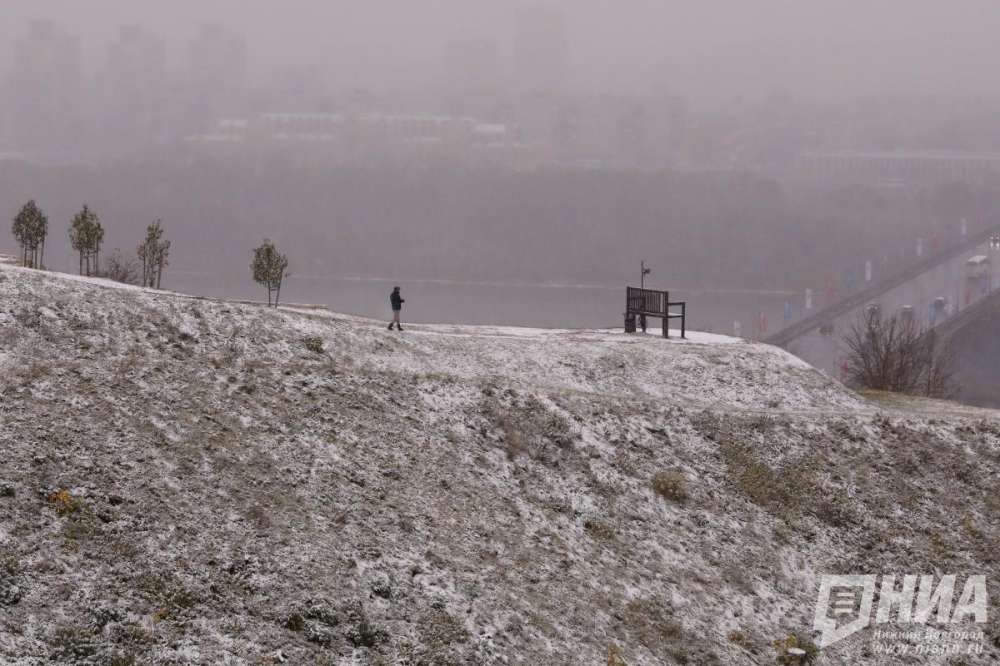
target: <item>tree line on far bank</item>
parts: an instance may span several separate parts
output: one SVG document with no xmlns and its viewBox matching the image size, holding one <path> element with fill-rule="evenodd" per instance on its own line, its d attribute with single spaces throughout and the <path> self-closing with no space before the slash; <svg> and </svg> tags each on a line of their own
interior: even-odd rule
<svg viewBox="0 0 1000 666">
<path fill-rule="evenodd" d="M 78 255 L 80 275 L 105 278 L 128 284 L 134 284 L 157 289 L 161 288 L 164 268 L 169 265 L 171 242 L 165 239 L 162 221 L 158 219 L 147 227 L 145 239 L 136 247 L 135 258 L 115 249 L 105 260 L 105 267 L 101 269 L 101 254 L 105 232 L 98 215 L 85 204 L 80 212 L 72 218 L 69 229 L 70 244 Z M 33 199 L 21 208 L 13 220 L 12 233 L 20 248 L 20 261 L 22 266 L 44 270 L 44 252 L 48 231 L 48 218 Z M 253 259 L 250 267 L 254 281 L 266 288 L 269 306 L 278 306 L 282 282 L 288 275 L 288 257 L 278 251 L 271 240 L 265 238 L 261 245 L 253 250 Z"/>
</svg>

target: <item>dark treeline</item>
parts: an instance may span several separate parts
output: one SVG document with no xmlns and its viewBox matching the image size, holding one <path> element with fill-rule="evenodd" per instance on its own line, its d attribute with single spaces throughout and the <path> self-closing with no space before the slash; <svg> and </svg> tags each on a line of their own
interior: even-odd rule
<svg viewBox="0 0 1000 666">
<path fill-rule="evenodd" d="M 363 166 L 320 169 L 281 164 L 238 165 L 231 162 L 123 164 L 99 167 L 46 167 L 9 161 L 0 165 L 0 199 L 9 211 L 30 197 L 45 202 L 50 219 L 69 219 L 81 200 L 100 210 L 109 238 L 136 237 L 154 216 L 170 220 L 175 269 L 216 275 L 246 271 L 247 251 L 263 237 L 273 238 L 296 261 L 295 275 L 346 275 L 483 280 L 567 281 L 618 284 L 633 277 L 640 258 L 655 265 L 657 283 L 687 287 L 795 288 L 820 285 L 827 276 L 887 254 L 896 260 L 918 235 L 956 234 L 960 217 L 967 217 L 973 231 L 1000 200 L 1000 184 L 948 185 L 897 195 L 860 185 L 828 191 L 787 192 L 776 180 L 735 172 L 705 173 L 557 170 L 522 172 L 497 168 Z M 68 270 L 72 256 L 67 240 L 57 233 L 45 251 L 49 266 Z M 3 234 L 0 247 L 12 249 L 15 242 Z"/>
</svg>

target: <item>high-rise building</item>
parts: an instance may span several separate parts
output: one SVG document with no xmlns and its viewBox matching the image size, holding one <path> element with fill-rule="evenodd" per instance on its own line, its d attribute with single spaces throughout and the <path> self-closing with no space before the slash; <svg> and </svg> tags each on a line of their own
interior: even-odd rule
<svg viewBox="0 0 1000 666">
<path fill-rule="evenodd" d="M 445 88 L 463 94 L 496 93 L 501 85 L 500 60 L 496 45 L 490 41 L 471 39 L 452 40 L 445 48 Z"/>
<path fill-rule="evenodd" d="M 513 81 L 522 91 L 532 93 L 553 93 L 565 90 L 570 72 L 569 59 L 569 33 L 566 15 L 560 9 L 544 6 L 529 6 L 515 12 L 514 51 L 514 64 Z"/>
<path fill-rule="evenodd" d="M 217 24 L 209 24 L 204 26 L 191 43 L 189 49 L 189 91 L 193 120 L 203 126 L 219 117 L 242 111 L 246 85 L 247 67 L 247 54 L 245 40 Z"/>
<path fill-rule="evenodd" d="M 9 81 L 6 97 L 9 101 L 11 142 L 18 150 L 35 151 L 69 151 L 80 138 L 85 106 L 80 103 L 84 87 L 79 39 L 61 32 L 52 21 L 35 21 L 30 24 L 28 34 L 15 44 L 12 76 Z"/>
<path fill-rule="evenodd" d="M 107 65 L 100 79 L 101 97 L 98 103 L 98 115 L 105 139 L 117 148 L 130 149 L 144 146 L 163 138 L 168 110 L 168 92 L 165 48 L 162 40 L 134 25 L 121 27 L 117 39 L 109 47 Z"/>
</svg>

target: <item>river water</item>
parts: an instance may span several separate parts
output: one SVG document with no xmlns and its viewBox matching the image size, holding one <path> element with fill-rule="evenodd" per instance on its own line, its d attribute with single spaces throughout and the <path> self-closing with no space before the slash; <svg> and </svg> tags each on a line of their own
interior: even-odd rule
<svg viewBox="0 0 1000 666">
<path fill-rule="evenodd" d="M 403 321 L 422 323 L 455 323 L 565 328 L 612 328 L 622 326 L 625 295 L 625 286 L 504 283 L 313 276 L 290 276 L 283 287 L 282 302 L 325 305 L 335 311 L 376 318 L 390 318 L 388 297 L 393 285 L 400 284 L 405 300 Z M 803 315 L 803 297 L 793 292 L 728 289 L 686 289 L 670 291 L 671 301 L 687 301 L 688 329 L 732 335 L 737 320 L 743 337 L 760 337 L 760 333 L 772 334 L 784 325 L 787 303 L 791 322 Z M 182 292 L 216 297 L 260 300 L 266 298 L 264 290 L 250 281 L 234 281 L 229 277 L 182 271 L 167 271 L 165 287 Z M 651 289 L 662 285 L 650 284 Z"/>
</svg>

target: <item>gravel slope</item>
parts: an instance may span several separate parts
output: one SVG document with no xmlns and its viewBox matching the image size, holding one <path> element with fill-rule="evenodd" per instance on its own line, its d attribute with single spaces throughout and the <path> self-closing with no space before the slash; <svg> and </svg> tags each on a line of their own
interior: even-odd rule
<svg viewBox="0 0 1000 666">
<path fill-rule="evenodd" d="M 772 642 L 810 633 L 819 573 L 985 573 L 996 600 L 1000 453 L 998 413 L 937 403 L 861 398 L 777 349 L 708 335 L 685 342 L 604 332 L 415 325 L 399 335 L 378 323 L 304 307 L 281 310 L 132 289 L 2 266 L 0 281 L 0 664 L 604 664 L 611 650 L 629 664 L 774 664 L 779 653 Z M 864 633 L 821 652 L 816 664 L 875 663 Z M 983 655 L 962 662 L 933 658 L 898 663 L 996 663 L 1000 633 L 993 623 Z"/>
</svg>

